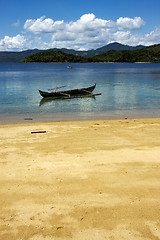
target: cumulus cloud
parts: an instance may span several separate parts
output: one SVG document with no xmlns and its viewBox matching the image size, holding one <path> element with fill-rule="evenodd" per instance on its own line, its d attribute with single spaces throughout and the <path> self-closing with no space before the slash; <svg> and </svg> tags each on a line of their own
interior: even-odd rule
<svg viewBox="0 0 160 240">
<path fill-rule="evenodd" d="M 41 33 L 54 33 L 60 31 L 65 31 L 73 33 L 75 33 L 79 32 L 79 33 L 87 31 L 94 31 L 97 29 L 95 28 L 105 29 L 112 28 L 115 26 L 115 22 L 114 22 L 110 20 L 105 20 L 94 17 L 96 16 L 92 13 L 90 14 L 85 14 L 81 16 L 78 20 L 74 22 L 72 21 L 68 23 L 64 23 L 64 21 L 63 20 L 59 21 L 54 21 L 50 18 L 45 18 L 44 16 L 40 18 L 36 19 L 32 19 L 26 20 L 25 24 L 24 25 L 24 29 L 31 32 L 36 33 L 34 34 Z"/>
<path fill-rule="evenodd" d="M 25 21 L 24 28 L 26 30 L 35 33 L 35 34 L 40 33 L 54 33 L 58 31 L 67 31 L 73 33 L 79 33 L 83 32 L 84 33 L 87 31 L 95 31 L 98 29 L 102 31 L 105 29 L 106 30 L 110 29 L 114 30 L 117 26 L 120 30 L 132 30 L 141 28 L 145 23 L 144 22 L 141 18 L 141 17 L 130 18 L 126 17 L 125 18 L 121 17 L 115 22 L 111 20 L 106 20 L 98 18 L 97 19 L 93 13 L 88 13 L 90 14 L 85 14 L 81 16 L 78 20 L 74 22 L 72 21 L 66 24 L 63 20 L 59 21 L 54 21 L 50 18 L 45 18 L 44 16 L 40 18 L 36 19 L 30 19 Z"/>
<path fill-rule="evenodd" d="M 113 38 L 118 42 L 126 41 L 126 40 L 130 39 L 132 35 L 131 35 L 130 31 L 118 31 L 113 34 Z"/>
<path fill-rule="evenodd" d="M 96 18 L 93 13 L 88 13 L 90 14 L 85 14 L 80 17 L 81 18 L 74 22 L 73 21 L 66 23 L 62 20 L 63 21 L 53 21 L 52 19 L 43 17 L 36 19 L 30 19 L 26 21 L 24 25 L 24 29 L 31 32 L 35 34 L 50 34 L 51 38 L 50 47 L 64 47 L 78 49 L 87 49 L 94 48 L 97 44 L 100 45 L 102 41 L 109 39 L 110 32 L 116 28 L 116 23 L 111 20 L 107 20 Z"/>
<path fill-rule="evenodd" d="M 117 41 L 122 42 L 131 39 L 131 31 L 137 29 L 141 28 L 145 23 L 141 17 L 130 18 L 126 17 L 125 18 L 121 17 L 115 21 L 97 18 L 93 13 L 83 14 L 76 22 L 71 21 L 66 24 L 63 20 L 59 21 L 53 21 L 52 19 L 43 17 L 36 19 L 30 19 L 26 21 L 24 25 L 24 29 L 35 34 L 51 34 L 51 38 L 50 47 L 62 47 L 78 49 L 89 49 L 98 47 L 104 44 L 104 45 L 110 42 Z"/>
<path fill-rule="evenodd" d="M 24 47 L 26 46 L 26 41 L 27 41 L 24 36 L 23 36 L 19 34 L 16 36 L 12 37 L 6 36 L 2 39 L 0 41 L 0 50 L 4 50 L 2 49 L 9 50 L 15 50 L 13 49 L 18 50 L 16 49 L 20 50 L 25 48 Z"/>
<path fill-rule="evenodd" d="M 96 18 L 94 14 L 86 14 L 82 16 L 81 17 L 81 18 L 75 22 L 71 22 L 67 24 L 66 23 L 66 28 L 69 32 L 84 33 L 90 31 L 94 32 L 95 31 L 98 29 L 100 30 L 113 28 L 115 25 L 115 23 L 113 21 L 109 20 L 105 20 L 97 18 Z"/>
<path fill-rule="evenodd" d="M 147 42 L 147 45 L 151 45 L 154 41 L 156 43 L 158 38 L 159 41 L 160 39 L 160 27 L 156 27 L 155 30 L 151 31 L 150 33 L 145 35 L 144 40 L 148 41 Z"/>
<path fill-rule="evenodd" d="M 89 13 L 81 16 L 78 20 L 74 21 L 66 22 L 63 20 L 58 20 L 54 21 L 53 19 L 43 16 L 39 18 L 35 19 L 27 19 L 24 25 L 24 30 L 23 34 L 19 34 L 16 36 L 11 37 L 7 36 L 0 40 L 0 50 L 19 50 L 31 48 L 47 49 L 50 48 L 72 48 L 78 50 L 84 50 L 95 49 L 99 47 L 103 46 L 112 42 L 118 42 L 124 44 L 135 46 L 140 44 L 145 45 L 150 45 L 154 44 L 159 43 L 160 35 L 160 26 L 145 35 L 141 35 L 141 29 L 145 24 L 144 20 L 140 17 L 131 18 L 127 17 L 121 17 L 114 21 L 107 19 L 96 18 L 96 17 L 93 13 Z"/>
<path fill-rule="evenodd" d="M 64 26 L 65 26 L 63 19 L 62 21 L 55 21 L 55 23 L 52 19 L 48 18 L 45 19 L 44 15 L 43 17 L 39 18 L 35 20 L 36 19 L 31 20 L 33 19 L 26 20 L 26 21 L 24 25 L 24 29 L 28 31 L 30 31 L 36 34 L 41 33 L 53 33 L 58 30 L 64 30 Z"/>
<path fill-rule="evenodd" d="M 133 19 L 134 18 L 123 17 L 119 17 L 121 18 L 117 19 L 117 25 L 120 30 L 126 29 L 127 30 L 132 30 L 141 28 L 145 23 L 141 18 L 142 17 L 136 17 Z"/>
</svg>

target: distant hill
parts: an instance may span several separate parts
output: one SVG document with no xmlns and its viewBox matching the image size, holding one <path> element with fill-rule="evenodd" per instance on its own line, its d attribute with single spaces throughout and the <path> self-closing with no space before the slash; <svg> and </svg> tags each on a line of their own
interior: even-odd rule
<svg viewBox="0 0 160 240">
<path fill-rule="evenodd" d="M 100 48 L 97 49 L 93 52 L 95 53 L 94 56 L 97 55 L 107 52 L 111 50 L 123 51 L 124 50 L 129 50 L 131 51 L 144 48 L 144 46 L 140 45 L 136 46 L 136 47 L 125 45 L 115 42 L 110 44 L 109 44 Z"/>
<path fill-rule="evenodd" d="M 61 51 L 54 50 L 50 50 L 37 53 L 29 56 L 24 59 L 23 62 L 127 62 L 131 63 L 138 62 L 160 62 L 160 44 L 140 49 L 132 50 L 109 50 L 102 54 L 93 56 L 94 57 L 88 57 L 76 56 L 72 54 L 68 54 Z"/>
<path fill-rule="evenodd" d="M 20 52 L 0 52 L 0 62 L 57 62 L 160 62 L 160 44 L 155 45 L 147 47 L 142 46 L 138 46 L 134 47 L 121 44 L 115 42 L 102 47 L 95 50 L 83 51 L 78 51 L 71 49 L 64 49 L 66 48 L 58 49 L 40 50 L 36 49 L 32 50 L 28 50 Z"/>
<path fill-rule="evenodd" d="M 155 52 L 159 52 L 160 50 L 160 44 L 155 44 L 157 45 L 148 46 L 150 47 L 145 47 L 145 50 Z"/>
<path fill-rule="evenodd" d="M 51 50 L 59 50 L 68 54 L 72 54 L 78 56 L 86 57 L 86 58 L 95 56 L 106 52 L 112 50 L 129 50 L 134 51 L 132 50 L 141 49 L 145 47 L 141 45 L 136 46 L 136 47 L 125 45 L 115 42 L 113 43 L 111 43 L 105 46 L 95 49 L 97 50 L 92 49 L 94 50 L 82 51 L 78 51 L 71 49 L 64 49 L 66 48 L 59 49 L 55 48 Z"/>
<path fill-rule="evenodd" d="M 85 62 L 86 60 L 86 59 L 80 56 L 76 56 L 72 54 L 68 54 L 61 51 L 52 50 L 48 50 L 46 51 L 40 52 L 29 56 L 27 57 L 23 60 L 20 62 Z"/>
<path fill-rule="evenodd" d="M 160 62 L 160 44 L 158 44 L 152 46 L 130 51 L 131 50 L 125 50 L 119 51 L 121 50 L 111 50 L 107 52 L 93 57 L 89 59 L 88 60 L 88 61 L 93 62 L 131 62 L 129 63 L 136 62 Z"/>
<path fill-rule="evenodd" d="M 140 46 L 134 47 L 129 46 L 118 43 L 115 42 L 102 47 L 95 50 L 81 51 L 77 51 L 72 49 L 68 49 L 64 48 L 60 49 L 55 48 L 50 50 L 61 51 L 67 54 L 72 54 L 76 56 L 80 56 L 88 58 L 88 57 L 92 57 L 106 52 L 112 50 L 133 50 L 137 49 L 144 48 L 144 46 Z M 19 62 L 25 58 L 33 54 L 40 53 L 38 52 L 48 51 L 46 50 L 41 50 L 36 49 L 32 50 L 29 50 L 18 52 L 1 51 L 0 54 L 0 62 Z"/>
<path fill-rule="evenodd" d="M 35 49 L 33 50 L 29 50 L 18 52 L 2 51 L 0 51 L 0 62 L 19 62 L 26 57 L 33 54 L 40 52 L 42 50 Z"/>
</svg>

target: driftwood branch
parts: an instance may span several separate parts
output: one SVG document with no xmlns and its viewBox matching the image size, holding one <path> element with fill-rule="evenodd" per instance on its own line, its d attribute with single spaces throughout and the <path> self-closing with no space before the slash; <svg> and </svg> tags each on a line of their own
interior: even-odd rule
<svg viewBox="0 0 160 240">
<path fill-rule="evenodd" d="M 32 131 L 31 134 L 40 133 L 46 133 L 46 131 Z"/>
</svg>

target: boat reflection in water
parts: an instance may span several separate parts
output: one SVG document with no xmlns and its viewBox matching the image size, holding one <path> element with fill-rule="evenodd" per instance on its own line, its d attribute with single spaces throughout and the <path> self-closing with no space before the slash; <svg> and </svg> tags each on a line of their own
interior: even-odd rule
<svg viewBox="0 0 160 240">
<path fill-rule="evenodd" d="M 97 94 L 79 95 L 69 97 L 65 96 L 67 97 L 50 97 L 42 98 L 39 104 L 39 108 L 40 107 L 45 104 L 50 103 L 54 101 L 63 101 L 61 100 L 65 101 L 66 99 L 66 101 L 70 100 L 74 98 L 90 98 L 95 99 L 96 95 L 97 96 L 102 94 L 100 93 Z"/>
</svg>

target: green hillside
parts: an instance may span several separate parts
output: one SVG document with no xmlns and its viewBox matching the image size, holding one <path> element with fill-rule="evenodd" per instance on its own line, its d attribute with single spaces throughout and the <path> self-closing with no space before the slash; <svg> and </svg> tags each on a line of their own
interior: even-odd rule
<svg viewBox="0 0 160 240">
<path fill-rule="evenodd" d="M 131 50 L 111 50 L 99 55 L 94 56 L 89 58 L 78 56 L 72 54 L 68 54 L 58 50 L 49 50 L 37 53 L 29 56 L 25 58 L 22 62 L 126 62 L 130 63 L 139 62 L 151 62 L 156 63 L 160 62 L 160 44 L 156 45 L 154 45 L 149 47 L 141 48 L 143 49 Z"/>
<path fill-rule="evenodd" d="M 93 62 L 131 62 L 129 63 L 138 62 L 160 62 L 160 44 L 156 45 L 148 47 L 139 50 L 129 51 L 131 50 L 126 50 L 120 51 L 112 50 L 100 55 L 95 56 L 89 59 L 88 60 L 88 61 Z"/>
<path fill-rule="evenodd" d="M 32 55 L 27 57 L 23 60 L 20 62 L 83 62 L 86 60 L 83 57 L 77 56 L 71 54 L 67 54 L 61 51 L 48 50 L 46 51 L 35 54 Z"/>
</svg>

